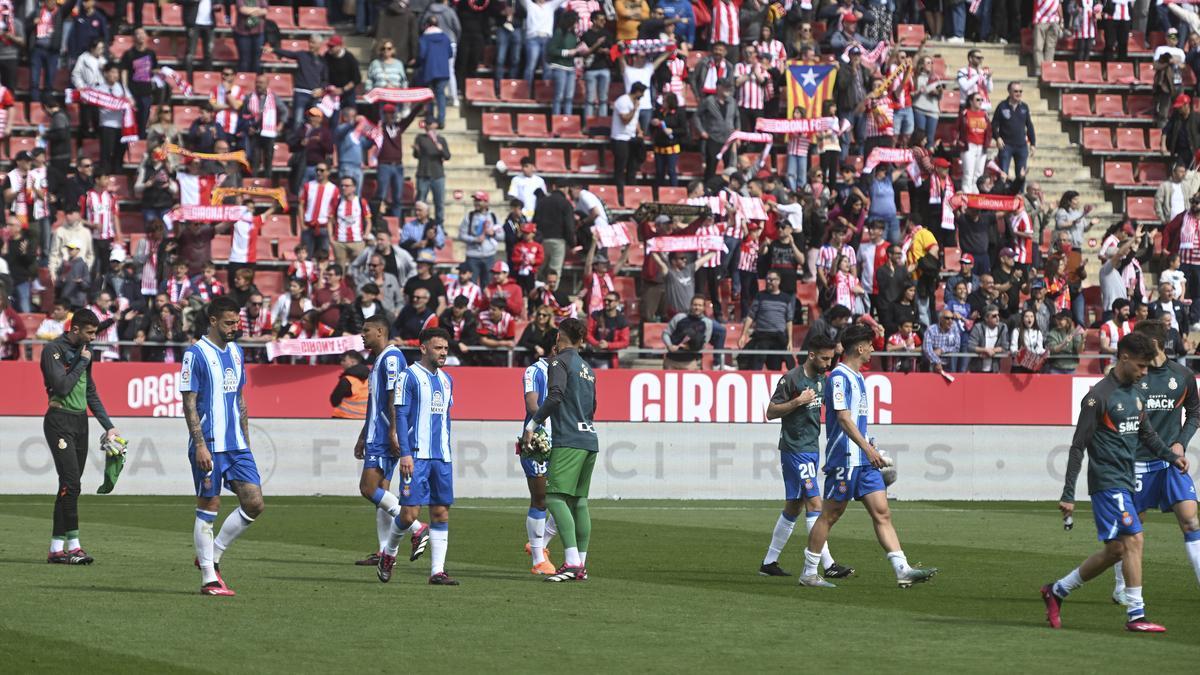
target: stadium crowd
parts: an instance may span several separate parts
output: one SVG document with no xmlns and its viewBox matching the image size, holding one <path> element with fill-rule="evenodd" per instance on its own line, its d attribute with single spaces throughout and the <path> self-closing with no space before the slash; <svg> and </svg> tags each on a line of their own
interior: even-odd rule
<svg viewBox="0 0 1200 675">
<path fill-rule="evenodd" d="M 1167 322 L 1176 356 L 1193 351 L 1187 334 L 1199 321 L 1200 173 L 1188 169 L 1200 144 L 1200 120 L 1182 89 L 1182 68 L 1200 68 L 1200 35 L 1173 5 L 1149 19 L 1170 37 L 1155 59 L 1164 145 L 1180 163 L 1157 192 L 1162 245 L 1144 224 L 1120 218 L 1103 231 L 1098 280 L 1088 279 L 1084 234 L 1103 225 L 1074 191 L 1048 198 L 1027 171 L 1038 141 L 1022 80 L 996 82 L 977 48 L 960 64 L 936 64 L 929 42 L 1014 41 L 1030 26 L 1040 47 L 1070 32 L 1087 53 L 1087 31 L 1128 31 L 1131 2 L 1035 0 L 778 2 L 591 0 L 358 1 L 354 17 L 334 2 L 327 18 L 345 32 L 370 33 L 376 46 L 365 72 L 340 35 L 317 30 L 284 44 L 278 21 L 304 9 L 251 0 L 181 3 L 187 48 L 180 72 L 163 66 L 151 44 L 157 23 L 94 0 L 14 4 L 0 0 L 0 102 L 7 120 L 37 120 L 36 139 L 14 154 L 4 182 L 2 357 L 18 358 L 23 338 L 53 338 L 76 309 L 87 307 L 101 317 L 105 360 L 174 361 L 203 330 L 201 308 L 215 295 L 229 295 L 243 308 L 243 343 L 358 333 L 365 319 L 381 312 L 390 318 L 397 343 L 412 345 L 423 327 L 449 328 L 458 363 L 496 366 L 535 358 L 552 324 L 570 315 L 588 319 L 590 359 L 598 367 L 615 366 L 633 339 L 665 351 L 664 367 L 700 369 L 706 348 L 743 350 L 737 368 L 780 368 L 809 336 L 862 322 L 876 331 L 881 367 L 897 370 L 1075 372 L 1085 348 L 1084 330 L 1099 327 L 1099 351 L 1108 353 L 1139 319 Z M 616 194 L 601 198 L 581 176 L 541 177 L 534 152 L 514 166 L 500 205 L 481 189 L 461 220 L 446 215 L 446 168 L 455 161 L 439 128 L 486 66 L 498 94 L 509 79 L 551 82 L 550 113 L 574 115 L 577 77 L 582 78 L 586 130 L 606 136 Z M 661 202 L 634 219 L 624 198 L 647 157 L 653 157 L 655 189 L 678 188 L 683 153 L 699 150 L 703 175 L 687 183 L 676 210 Z M 214 63 L 214 31 L 229 26 L 235 43 L 191 120 L 177 125 L 173 105 Z M 814 132 L 780 135 L 775 162 L 755 123 L 788 117 L 835 119 Z M 176 207 L 205 206 L 224 188 L 239 218 L 217 222 L 187 220 Z M 836 74 L 823 92 L 788 78 L 792 66 L 829 66 Z M 429 105 L 374 102 L 368 91 L 432 88 Z M 719 242 L 718 249 L 652 245 L 666 236 Z M 939 124 L 947 91 L 962 100 L 954 124 Z M 915 23 L 930 37 L 904 49 L 898 34 Z M 271 68 L 293 63 L 286 89 L 275 86 Z M 1125 41 L 1109 39 L 1104 58 L 1126 58 Z M 415 191 L 405 185 L 404 160 L 415 160 Z M 65 100 L 55 82 L 60 67 L 71 74 Z M 283 232 L 263 256 L 264 227 Z M 1005 199 L 1001 210 L 967 198 L 975 195 Z M 732 369 L 736 362 L 720 352 L 711 367 Z M 1088 302 L 1085 286 L 1099 286 L 1099 299 Z M 19 315 L 42 314 L 35 330 Z"/>
</svg>

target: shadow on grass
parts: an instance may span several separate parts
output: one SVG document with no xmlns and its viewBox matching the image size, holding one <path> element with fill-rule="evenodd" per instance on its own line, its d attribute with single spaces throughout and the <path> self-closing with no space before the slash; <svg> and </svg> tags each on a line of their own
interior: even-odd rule
<svg viewBox="0 0 1200 675">
<path fill-rule="evenodd" d="M 198 595 L 198 592 L 179 589 L 145 588 L 129 587 L 96 586 L 79 586 L 71 588 L 72 592 L 85 592 L 150 595 Z M 59 592 L 63 591 L 62 586 L 42 585 L 39 587 Z"/>
</svg>

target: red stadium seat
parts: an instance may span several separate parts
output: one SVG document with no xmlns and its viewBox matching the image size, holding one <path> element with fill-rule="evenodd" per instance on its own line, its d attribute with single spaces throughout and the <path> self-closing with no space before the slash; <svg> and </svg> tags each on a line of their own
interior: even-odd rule
<svg viewBox="0 0 1200 675">
<path fill-rule="evenodd" d="M 583 138 L 580 116 L 574 115 L 555 115 L 551 117 L 551 136 L 559 138 Z"/>
<path fill-rule="evenodd" d="M 1153 128 L 1148 129 L 1148 148 L 1151 153 L 1158 153 L 1162 152 L 1162 137 L 1163 133 L 1161 128 L 1151 127 Z"/>
<path fill-rule="evenodd" d="M 469 101 L 477 102 L 494 102 L 498 100 L 495 94 L 494 80 L 478 78 L 471 78 L 466 81 L 465 96 Z"/>
<path fill-rule="evenodd" d="M 159 5 L 161 16 L 161 23 L 163 26 L 176 27 L 183 27 L 182 5 L 170 3 L 164 3 Z"/>
<path fill-rule="evenodd" d="M 295 21 L 293 15 L 293 8 L 290 4 L 285 6 L 281 5 L 274 5 L 267 7 L 268 10 L 267 19 L 275 22 L 282 31 L 287 31 L 296 27 Z"/>
<path fill-rule="evenodd" d="M 925 39 L 925 32 L 923 24 L 900 24 L 896 27 L 898 44 L 903 47 L 919 47 Z"/>
<path fill-rule="evenodd" d="M 1103 165 L 1103 179 L 1105 184 L 1110 185 L 1130 185 L 1135 184 L 1133 173 L 1132 164 L 1128 162 L 1118 161 L 1105 161 Z"/>
<path fill-rule="evenodd" d="M 590 149 L 571 149 L 570 154 L 570 169 L 572 173 L 579 173 L 588 175 L 611 174 L 613 167 L 613 158 L 610 152 L 605 152 L 602 157 L 598 150 Z"/>
<path fill-rule="evenodd" d="M 961 98 L 959 90 L 955 89 L 945 91 L 940 101 L 939 109 L 942 114 L 951 114 L 955 116 L 959 115 Z"/>
<path fill-rule="evenodd" d="M 1124 101 L 1120 95 L 1098 94 L 1095 99 L 1095 115 L 1099 117 L 1115 117 L 1119 118 L 1125 116 L 1124 105 Z"/>
<path fill-rule="evenodd" d="M 1129 117 L 1140 119 L 1150 119 L 1154 117 L 1155 113 L 1155 104 L 1151 95 L 1132 94 L 1126 98 L 1126 110 Z"/>
<path fill-rule="evenodd" d="M 1146 48 L 1146 34 L 1142 31 L 1130 31 L 1127 42 L 1127 53 L 1131 56 L 1138 54 L 1148 54 L 1151 50 Z"/>
<path fill-rule="evenodd" d="M 947 246 L 944 250 L 944 255 L 943 270 L 951 272 L 958 272 L 961 268 L 961 249 Z"/>
<path fill-rule="evenodd" d="M 940 140 L 943 146 L 953 146 L 957 141 L 957 125 L 952 122 L 943 122 L 938 124 L 935 130 L 935 140 Z"/>
<path fill-rule="evenodd" d="M 200 116 L 200 110 L 199 106 L 185 105 L 183 106 L 175 106 L 173 110 L 174 122 L 175 126 L 180 129 L 188 129 L 192 123 Z"/>
<path fill-rule="evenodd" d="M 703 158 L 699 152 L 682 152 L 679 157 L 677 170 L 680 177 L 693 177 L 702 175 L 704 168 Z"/>
<path fill-rule="evenodd" d="M 1158 216 L 1154 208 L 1153 199 L 1146 197 L 1128 196 L 1126 199 L 1126 206 L 1125 213 L 1129 218 L 1140 221 L 1158 221 Z"/>
<path fill-rule="evenodd" d="M 568 173 L 563 149 L 540 148 L 535 151 L 535 160 L 538 171 L 546 173 Z"/>
<path fill-rule="evenodd" d="M 677 187 L 663 186 L 658 188 L 658 201 L 664 203 L 683 203 L 687 198 L 687 189 L 682 187 Z"/>
<path fill-rule="evenodd" d="M 1111 129 L 1107 127 L 1084 127 L 1081 132 L 1081 144 L 1084 149 L 1095 151 L 1110 151 L 1114 149 Z"/>
<path fill-rule="evenodd" d="M 291 152 L 287 144 L 283 142 L 275 142 L 274 147 L 272 167 L 287 167 L 291 156 Z"/>
<path fill-rule="evenodd" d="M 214 41 L 214 46 L 212 58 L 217 61 L 232 62 L 237 61 L 237 55 L 236 46 L 233 38 L 221 37 L 217 37 Z M 197 49 L 201 49 L 198 44 Z"/>
<path fill-rule="evenodd" d="M 221 81 L 221 77 L 219 72 L 197 71 L 193 73 L 192 85 L 195 95 L 208 96 L 213 92 Z"/>
<path fill-rule="evenodd" d="M 516 135 L 513 129 L 511 114 L 505 113 L 485 113 L 482 114 L 482 125 L 481 129 L 482 133 L 485 137 L 511 137 Z"/>
<path fill-rule="evenodd" d="M 139 140 L 132 143 L 128 144 L 126 157 L 128 162 L 136 164 L 140 164 L 145 158 L 147 150 L 147 142 L 144 140 Z"/>
<path fill-rule="evenodd" d="M 507 102 L 520 102 L 524 103 L 532 101 L 529 94 L 528 83 L 524 80 L 506 79 L 501 81 L 500 95 L 499 100 Z"/>
<path fill-rule="evenodd" d="M 290 216 L 282 214 L 273 214 L 264 219 L 264 224 L 260 236 L 270 238 L 288 237 L 292 236 Z"/>
<path fill-rule="evenodd" d="M 1074 82 L 1078 84 L 1104 84 L 1104 78 L 1100 62 L 1086 61 L 1079 61 L 1074 64 Z"/>
<path fill-rule="evenodd" d="M 1145 134 L 1141 128 L 1120 127 L 1116 129 L 1116 149 L 1123 151 L 1146 152 Z"/>
<path fill-rule="evenodd" d="M 1063 94 L 1061 101 L 1061 112 L 1066 117 L 1087 117 L 1092 116 L 1092 111 L 1090 99 L 1086 94 Z"/>
<path fill-rule="evenodd" d="M 521 158 L 522 159 L 530 155 L 530 150 L 523 148 L 517 148 L 508 147 L 500 149 L 500 160 L 504 162 L 507 166 L 509 173 L 513 173 L 519 170 Z"/>
<path fill-rule="evenodd" d="M 627 208 L 632 209 L 636 209 L 644 202 L 653 201 L 652 189 L 648 186 L 629 185 L 624 188 L 623 199 L 623 205 Z"/>
<path fill-rule="evenodd" d="M 1112 62 L 1108 64 L 1106 78 L 1107 83 L 1121 85 L 1129 85 L 1133 84 L 1137 81 L 1137 77 L 1134 72 L 1132 63 L 1124 62 Z"/>
<path fill-rule="evenodd" d="M 548 136 L 546 116 L 542 114 L 529 114 L 523 113 L 517 115 L 517 123 L 516 127 L 517 135 L 526 139 L 544 138 Z"/>
<path fill-rule="evenodd" d="M 1067 62 L 1063 61 L 1051 61 L 1042 63 L 1042 71 L 1041 80 L 1046 83 L 1055 84 L 1072 82 Z"/>
<path fill-rule="evenodd" d="M 308 29 L 318 31 L 327 32 L 331 30 L 327 19 L 327 11 L 325 8 L 311 7 L 300 7 L 298 11 L 299 20 L 297 24 L 299 28 Z"/>
<path fill-rule="evenodd" d="M 1141 161 L 1138 166 L 1136 181 L 1139 184 L 1156 186 L 1167 179 L 1168 171 L 1166 163 L 1157 161 Z"/>
<path fill-rule="evenodd" d="M 1154 78 L 1154 64 L 1149 61 L 1143 61 L 1138 64 L 1138 76 L 1136 82 L 1137 84 L 1153 86 Z"/>
<path fill-rule="evenodd" d="M 610 185 L 591 185 L 587 188 L 604 203 L 611 207 L 619 203 L 619 197 L 616 186 Z"/>
<path fill-rule="evenodd" d="M 112 44 L 108 47 L 113 58 L 119 61 L 121 57 L 127 50 L 133 46 L 133 41 L 132 36 L 118 35 L 113 38 Z"/>
<path fill-rule="evenodd" d="M 289 73 L 270 73 L 268 77 L 268 89 L 278 96 L 286 96 L 290 98 L 292 96 L 294 89 L 292 81 L 292 75 Z"/>
</svg>

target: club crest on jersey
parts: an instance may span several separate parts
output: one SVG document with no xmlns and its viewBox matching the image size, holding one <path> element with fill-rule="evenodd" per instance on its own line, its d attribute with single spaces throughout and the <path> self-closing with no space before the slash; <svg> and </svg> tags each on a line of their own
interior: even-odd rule
<svg viewBox="0 0 1200 675">
<path fill-rule="evenodd" d="M 810 490 L 814 487 L 813 486 L 811 479 L 806 479 L 805 482 L 805 486 L 806 490 Z"/>
<path fill-rule="evenodd" d="M 1123 512 L 1122 517 L 1122 522 L 1125 526 L 1129 526 L 1133 524 L 1133 519 L 1131 515 L 1127 512 Z"/>
<path fill-rule="evenodd" d="M 223 374 L 223 391 L 226 393 L 231 393 L 236 392 L 237 388 L 238 380 L 235 370 L 232 368 L 226 368 Z"/>
<path fill-rule="evenodd" d="M 1124 409 L 1122 404 L 1118 402 L 1115 406 L 1115 410 L 1118 412 L 1123 412 Z"/>
<path fill-rule="evenodd" d="M 1143 408 L 1143 402 L 1139 399 L 1135 401 L 1135 403 L 1137 408 L 1140 412 Z"/>
<path fill-rule="evenodd" d="M 847 492 L 848 488 L 846 482 L 842 481 L 843 482 L 839 482 L 838 489 L 839 492 L 843 494 Z"/>
<path fill-rule="evenodd" d="M 1168 383 L 1168 388 L 1173 391 L 1177 389 L 1178 385 L 1176 380 L 1173 376 Z"/>
</svg>

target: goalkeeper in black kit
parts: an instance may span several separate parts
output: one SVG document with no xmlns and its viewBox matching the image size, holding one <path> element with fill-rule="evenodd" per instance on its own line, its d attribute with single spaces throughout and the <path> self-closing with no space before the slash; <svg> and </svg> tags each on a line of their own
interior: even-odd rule
<svg viewBox="0 0 1200 675">
<path fill-rule="evenodd" d="M 565 561 L 555 574 L 545 577 L 550 582 L 582 581 L 587 579 L 586 560 L 591 530 L 591 523 L 587 500 L 593 471 L 599 447 L 594 422 L 596 406 L 595 375 L 579 353 L 586 335 L 586 327 L 580 320 L 568 318 L 558 326 L 557 354 L 550 362 L 547 373 L 548 393 L 545 400 L 527 424 L 521 442 L 527 447 L 533 440 L 535 430 L 549 419 L 552 423 L 552 443 L 546 491 L 547 506 L 556 521 L 564 547 Z"/>
</svg>

